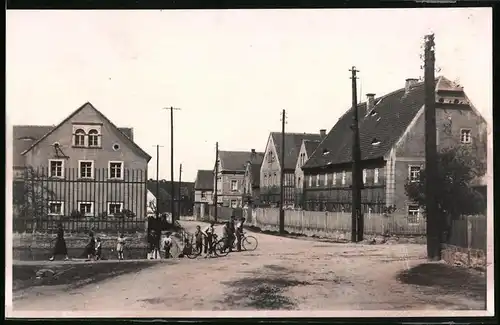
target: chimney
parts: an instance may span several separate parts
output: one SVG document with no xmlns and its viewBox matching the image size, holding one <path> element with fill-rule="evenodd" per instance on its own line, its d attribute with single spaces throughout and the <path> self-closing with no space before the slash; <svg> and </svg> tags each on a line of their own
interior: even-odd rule
<svg viewBox="0 0 500 325">
<path fill-rule="evenodd" d="M 408 92 L 412 86 L 416 84 L 417 82 L 418 84 L 418 79 L 413 78 L 409 78 L 405 80 L 405 93 L 409 93 Z"/>
<path fill-rule="evenodd" d="M 320 135 L 321 139 L 324 139 L 326 136 L 326 129 L 320 129 Z"/>
<path fill-rule="evenodd" d="M 251 153 L 254 154 L 256 153 L 255 149 L 251 149 Z"/>
<path fill-rule="evenodd" d="M 367 93 L 366 95 L 367 99 L 366 104 L 366 113 L 370 112 L 370 111 L 374 106 L 375 98 L 375 94 L 373 93 Z"/>
<path fill-rule="evenodd" d="M 256 156 L 256 152 L 255 149 L 251 149 L 251 150 L 250 162 L 254 162 L 252 161 L 254 160 Z"/>
</svg>

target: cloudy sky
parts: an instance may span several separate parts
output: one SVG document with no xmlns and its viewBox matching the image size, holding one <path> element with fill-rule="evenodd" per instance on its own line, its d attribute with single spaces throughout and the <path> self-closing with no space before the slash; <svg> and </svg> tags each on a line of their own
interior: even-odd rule
<svg viewBox="0 0 500 325">
<path fill-rule="evenodd" d="M 175 115 L 175 179 L 179 163 L 183 164 L 183 180 L 194 180 L 197 169 L 209 169 L 213 166 L 216 140 L 222 150 L 264 150 L 269 132 L 281 130 L 280 113 L 283 108 L 287 110 L 287 132 L 318 132 L 322 127 L 329 130 L 351 103 L 350 67 L 354 65 L 360 70 L 359 90 L 363 98 L 366 93 L 384 94 L 402 87 L 406 78 L 423 76 L 420 56 L 424 34 L 435 32 L 437 66 L 440 70 L 439 74 L 460 82 L 477 108 L 491 122 L 492 96 L 492 21 L 490 8 L 473 8 L 439 9 L 372 10 L 263 10 L 157 11 L 7 11 L 6 39 L 7 97 L 7 120 L 9 124 L 56 124 L 88 100 L 119 126 L 134 127 L 136 143 L 155 157 L 155 144 L 163 145 L 160 160 L 160 177 L 170 179 L 170 115 L 161 107 L 172 106 L 182 108 Z M 156 174 L 156 158 L 150 161 L 150 175 Z"/>
</svg>

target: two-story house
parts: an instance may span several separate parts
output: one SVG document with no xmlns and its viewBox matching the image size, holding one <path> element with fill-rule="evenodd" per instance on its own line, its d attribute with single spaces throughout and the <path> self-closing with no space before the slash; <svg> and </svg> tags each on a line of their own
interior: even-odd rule
<svg viewBox="0 0 500 325">
<path fill-rule="evenodd" d="M 217 181 L 217 204 L 224 207 L 241 208 L 242 206 L 243 188 L 243 184 L 245 173 L 245 164 L 251 159 L 252 151 L 219 151 L 218 156 L 218 160 L 214 168 L 214 189 Z"/>
<path fill-rule="evenodd" d="M 214 178 L 214 174 L 213 170 L 198 170 L 194 186 L 195 194 L 193 211 L 195 216 L 197 220 L 204 219 L 205 215 L 209 213 L 209 206 L 213 204 L 213 194 Z"/>
<path fill-rule="evenodd" d="M 25 185 L 28 181 L 36 184 L 43 197 L 43 215 L 68 216 L 72 215 L 97 216 L 113 215 L 125 211 L 142 218 L 146 216 L 147 210 L 147 165 L 151 157 L 134 142 L 132 129 L 119 128 L 91 104 L 87 102 L 56 126 L 14 126 L 14 166 L 20 175 L 23 169 Z"/>
<path fill-rule="evenodd" d="M 295 203 L 295 172 L 297 161 L 303 140 L 320 141 L 326 134 L 326 130 L 320 130 L 320 134 L 296 133 L 285 133 L 283 149 L 283 137 L 281 132 L 271 132 L 266 145 L 265 154 L 260 172 L 260 182 L 261 202 L 265 204 L 275 205 L 279 204 L 280 196 L 280 189 L 281 169 L 284 168 L 284 206 L 293 207 Z M 284 150 L 284 161 L 282 161 L 282 153 Z"/>
<path fill-rule="evenodd" d="M 363 211 L 383 212 L 389 207 L 413 220 L 418 220 L 421 215 L 420 209 L 406 196 L 404 186 L 407 181 L 418 181 L 420 172 L 425 162 L 424 109 L 425 93 L 424 84 L 416 79 L 407 79 L 404 87 L 376 99 L 374 94 L 367 94 L 367 101 L 358 106 L 362 166 L 363 170 L 362 177 L 363 186 L 362 193 Z M 352 109 L 341 117 L 302 168 L 305 174 L 305 204 L 307 210 L 351 211 L 351 188 Z M 470 101 L 462 88 L 444 77 L 439 77 L 436 81 L 436 137 L 438 150 L 455 146 L 469 146 L 482 159 L 486 160 L 487 144 L 487 123 Z"/>
<path fill-rule="evenodd" d="M 303 140 L 299 153 L 299 157 L 298 157 L 295 169 L 295 198 L 296 196 L 295 204 L 296 208 L 301 208 L 303 204 L 302 204 L 304 181 L 304 173 L 302 169 L 306 162 L 319 145 L 321 141 L 314 140 Z M 322 134 L 323 139 L 325 136 L 325 134 Z"/>
<path fill-rule="evenodd" d="M 243 197 L 243 205 L 258 205 L 260 198 L 260 171 L 264 156 L 264 152 L 256 152 L 253 148 L 250 160 L 246 163 L 245 168 L 245 175 L 243 185 L 244 192 Z"/>
</svg>

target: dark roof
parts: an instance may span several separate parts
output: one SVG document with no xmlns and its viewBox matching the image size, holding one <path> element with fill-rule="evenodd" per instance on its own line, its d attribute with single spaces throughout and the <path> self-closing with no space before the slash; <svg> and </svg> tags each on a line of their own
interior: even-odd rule
<svg viewBox="0 0 500 325">
<path fill-rule="evenodd" d="M 284 169 L 295 169 L 297 160 L 300 152 L 301 145 L 303 140 L 318 141 L 322 140 L 320 134 L 294 133 L 285 133 L 285 154 Z M 271 134 L 276 150 L 278 160 L 282 166 L 283 162 L 281 162 L 282 156 L 281 152 L 282 140 L 282 136 L 281 132 L 272 132 Z"/>
<path fill-rule="evenodd" d="M 375 99 L 375 106 L 370 112 L 366 112 L 366 103 L 361 103 L 358 107 L 361 155 L 362 160 L 374 159 L 383 157 L 396 143 L 410 124 L 424 104 L 425 96 L 423 81 L 413 85 L 407 94 L 404 88 L 400 89 L 381 97 Z M 338 121 L 305 164 L 302 169 L 322 167 L 332 165 L 352 162 L 352 132 L 351 127 L 352 119 L 351 110 L 348 110 Z M 447 85 L 451 82 L 445 78 L 441 77 L 437 80 L 436 89 L 440 89 L 440 84 Z M 372 145 L 373 140 L 381 143 L 377 146 Z"/>
<path fill-rule="evenodd" d="M 117 130 L 119 134 L 123 136 L 123 138 L 129 141 L 135 149 L 149 161 L 152 157 L 148 154 L 134 142 L 130 136 L 131 134 L 133 138 L 133 133 L 131 128 L 127 128 L 126 133 L 123 132 L 123 129 L 118 128 L 117 126 L 102 113 L 93 106 L 90 102 L 87 102 L 77 109 L 60 123 L 40 138 L 33 142 L 31 146 L 26 150 L 21 153 L 24 154 L 29 151 L 39 143 L 46 137 L 57 129 L 75 115 L 81 110 L 86 107 L 89 106 L 99 114 L 103 120 L 104 120 Z"/>
<path fill-rule="evenodd" d="M 56 127 L 55 125 L 13 125 L 13 167 L 20 167 L 24 166 L 24 158 L 22 153 L 27 150 L 38 140 L 42 138 Z M 133 128 L 119 128 L 121 132 L 125 134 L 129 138 L 133 141 Z"/>
<path fill-rule="evenodd" d="M 219 159 L 221 163 L 221 171 L 240 171 L 244 172 L 245 170 L 246 163 L 250 161 L 252 157 L 252 151 L 219 151 Z M 254 155 L 254 160 L 263 158 L 264 154 L 257 151 L 255 157 Z M 258 158 L 262 156 L 262 158 Z"/>
<path fill-rule="evenodd" d="M 257 163 L 251 164 L 252 181 L 252 185 L 255 187 L 259 187 L 260 185 L 260 172 L 262 164 L 262 160 L 260 163 L 256 164 Z"/>
<path fill-rule="evenodd" d="M 156 197 L 154 198 L 158 198 L 156 188 L 157 190 L 156 181 L 148 181 L 147 184 L 147 189 Z M 161 187 L 161 183 L 160 182 L 159 190 L 160 196 L 160 200 L 170 200 L 171 197 L 170 194 Z"/>
<path fill-rule="evenodd" d="M 198 170 L 194 186 L 195 190 L 213 190 L 214 184 L 214 174 L 212 170 Z"/>
<path fill-rule="evenodd" d="M 307 156 L 307 157 L 311 157 L 311 156 L 316 148 L 318 147 L 321 141 L 315 141 L 305 140 L 304 143 L 305 148 Z"/>
</svg>

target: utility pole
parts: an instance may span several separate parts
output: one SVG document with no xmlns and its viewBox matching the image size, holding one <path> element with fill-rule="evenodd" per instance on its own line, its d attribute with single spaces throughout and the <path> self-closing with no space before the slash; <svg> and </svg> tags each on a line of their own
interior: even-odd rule
<svg viewBox="0 0 500 325">
<path fill-rule="evenodd" d="M 182 171 L 182 163 L 180 164 L 179 173 L 179 177 L 178 194 L 178 210 L 179 216 L 180 218 L 181 208 L 181 189 Z"/>
<path fill-rule="evenodd" d="M 214 203 L 213 201 L 214 207 L 214 221 L 217 222 L 218 216 L 218 165 L 219 155 L 218 142 L 216 142 L 216 153 L 215 168 L 215 172 L 214 179 L 215 177 L 214 192 Z"/>
<path fill-rule="evenodd" d="M 154 146 L 156 147 L 156 209 L 155 213 L 157 220 L 159 217 L 160 198 L 159 187 L 160 189 L 159 182 L 159 161 L 160 147 L 164 147 L 159 145 L 158 145 Z"/>
<path fill-rule="evenodd" d="M 435 72 L 435 68 L 434 35 L 425 35 L 424 64 L 425 109 L 424 113 L 425 117 L 425 162 L 426 182 L 425 187 L 426 209 L 427 253 L 429 260 L 434 261 L 441 260 L 441 241 L 440 216 L 437 207 L 437 193 L 431 180 L 436 179 L 438 175 L 437 166 L 436 129 Z"/>
<path fill-rule="evenodd" d="M 175 200 L 174 179 L 174 113 L 173 115 L 174 110 L 180 110 L 180 108 L 175 108 L 171 106 L 172 107 L 163 108 L 170 110 L 171 128 L 171 207 L 172 223 L 176 222 L 175 221 Z"/>
<path fill-rule="evenodd" d="M 361 179 L 360 166 L 361 156 L 360 149 L 359 128 L 357 102 L 357 86 L 356 79 L 357 81 L 356 73 L 359 72 L 354 66 L 349 70 L 352 74 L 351 78 L 352 82 L 352 98 L 353 122 L 351 128 L 353 132 L 352 155 L 352 218 L 351 241 L 354 242 L 358 242 L 362 240 L 363 234 L 363 224 L 361 208 Z"/>
<path fill-rule="evenodd" d="M 281 133 L 282 137 L 281 150 L 281 155 L 280 159 L 281 163 L 280 188 L 280 201 L 279 222 L 279 230 L 280 234 L 284 234 L 285 230 L 285 224 L 284 226 L 285 221 L 284 200 L 284 188 L 285 166 L 285 132 L 286 116 L 286 112 L 283 108 L 281 120 L 282 122 L 282 129 Z"/>
</svg>

